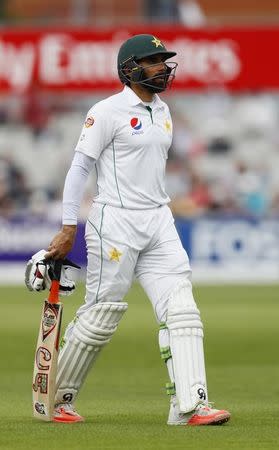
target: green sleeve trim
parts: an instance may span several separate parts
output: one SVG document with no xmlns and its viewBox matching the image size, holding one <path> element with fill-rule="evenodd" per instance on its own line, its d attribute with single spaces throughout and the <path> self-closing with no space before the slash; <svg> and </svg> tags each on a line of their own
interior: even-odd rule
<svg viewBox="0 0 279 450">
<path fill-rule="evenodd" d="M 162 322 L 161 322 L 159 326 L 159 330 L 167 329 L 167 327 L 166 323 Z"/>
<path fill-rule="evenodd" d="M 119 198 L 121 205 L 122 209 L 124 207 L 123 204 L 119 189 L 117 177 L 116 170 L 116 159 L 115 150 L 114 141 L 112 141 L 113 152 L 113 156 L 114 172 L 116 185 Z"/>
<path fill-rule="evenodd" d="M 174 381 L 173 383 L 168 382 L 167 384 L 166 382 L 166 389 L 167 395 L 175 395 L 176 393 L 175 385 Z"/>
</svg>

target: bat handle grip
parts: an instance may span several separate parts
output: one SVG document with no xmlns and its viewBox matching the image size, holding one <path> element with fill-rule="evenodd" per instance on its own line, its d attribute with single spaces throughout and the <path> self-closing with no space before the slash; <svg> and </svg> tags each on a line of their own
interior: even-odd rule
<svg viewBox="0 0 279 450">
<path fill-rule="evenodd" d="M 58 303 L 59 301 L 59 289 L 61 272 L 63 261 L 64 260 L 60 259 L 52 262 L 53 266 L 53 271 L 54 277 L 52 281 L 48 298 L 49 303 Z"/>
</svg>

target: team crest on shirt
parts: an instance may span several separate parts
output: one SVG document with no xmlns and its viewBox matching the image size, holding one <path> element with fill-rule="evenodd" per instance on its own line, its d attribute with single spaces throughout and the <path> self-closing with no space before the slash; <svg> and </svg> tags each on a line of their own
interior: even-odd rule
<svg viewBox="0 0 279 450">
<path fill-rule="evenodd" d="M 142 126 L 142 122 L 137 117 L 133 117 L 130 121 L 130 124 L 133 130 L 132 135 L 137 134 L 143 134 Z"/>
<path fill-rule="evenodd" d="M 94 123 L 95 122 L 93 117 L 91 116 L 90 116 L 86 119 L 85 123 L 85 127 L 87 128 L 91 127 Z"/>
<path fill-rule="evenodd" d="M 171 126 L 171 122 L 167 119 L 166 119 L 164 124 L 165 126 L 165 128 L 167 132 L 171 132 L 172 127 Z"/>
<path fill-rule="evenodd" d="M 111 261 L 115 261 L 119 262 L 120 260 L 121 255 L 122 257 L 122 253 L 114 247 L 115 248 L 112 248 L 109 252 L 110 259 Z"/>
</svg>

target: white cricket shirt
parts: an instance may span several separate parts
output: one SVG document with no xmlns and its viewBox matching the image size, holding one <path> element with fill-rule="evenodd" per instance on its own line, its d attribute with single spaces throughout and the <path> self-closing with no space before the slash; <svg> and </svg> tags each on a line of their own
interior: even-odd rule
<svg viewBox="0 0 279 450">
<path fill-rule="evenodd" d="M 168 106 L 155 94 L 150 106 L 146 106 L 133 90 L 126 86 L 121 92 L 97 103 L 89 111 L 77 145 L 75 150 L 90 156 L 96 160 L 98 194 L 93 200 L 97 202 L 130 209 L 145 209 L 159 206 L 168 203 L 170 199 L 166 193 L 164 181 L 167 156 L 172 139 L 172 123 Z"/>
</svg>

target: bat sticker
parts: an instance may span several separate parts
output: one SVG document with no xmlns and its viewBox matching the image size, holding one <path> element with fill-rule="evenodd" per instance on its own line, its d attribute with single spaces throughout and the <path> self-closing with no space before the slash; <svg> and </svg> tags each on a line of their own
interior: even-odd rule
<svg viewBox="0 0 279 450">
<path fill-rule="evenodd" d="M 43 317 L 42 322 L 42 340 L 44 341 L 54 329 L 57 323 L 57 318 L 59 310 L 59 306 L 58 305 L 45 302 Z"/>
<path fill-rule="evenodd" d="M 35 410 L 40 414 L 42 415 L 46 415 L 46 409 L 44 404 L 42 403 L 36 402 L 34 406 L 35 406 Z"/>
</svg>

